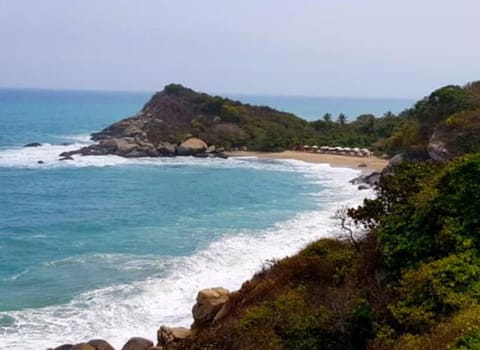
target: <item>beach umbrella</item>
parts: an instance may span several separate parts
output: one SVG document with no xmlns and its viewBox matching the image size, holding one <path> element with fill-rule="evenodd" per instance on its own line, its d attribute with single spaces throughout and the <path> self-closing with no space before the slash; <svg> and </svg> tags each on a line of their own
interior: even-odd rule
<svg viewBox="0 0 480 350">
<path fill-rule="evenodd" d="M 316 145 L 315 145 L 310 148 L 314 149 L 316 149 L 320 148 Z"/>
<path fill-rule="evenodd" d="M 302 146 L 306 149 L 311 148 L 309 147 L 311 146 L 307 145 Z"/>
<path fill-rule="evenodd" d="M 364 148 L 360 150 L 362 151 L 361 152 L 367 153 L 371 153 L 370 152 L 368 149 Z"/>
<path fill-rule="evenodd" d="M 329 150 L 330 147 L 326 146 L 323 146 L 319 148 L 322 150 Z"/>
<path fill-rule="evenodd" d="M 356 148 L 358 147 L 352 149 L 354 150 L 352 151 L 357 152 L 361 152 L 360 148 Z"/>
<path fill-rule="evenodd" d="M 352 148 L 348 147 L 346 147 L 345 146 L 344 151 L 348 152 L 352 151 Z"/>
</svg>

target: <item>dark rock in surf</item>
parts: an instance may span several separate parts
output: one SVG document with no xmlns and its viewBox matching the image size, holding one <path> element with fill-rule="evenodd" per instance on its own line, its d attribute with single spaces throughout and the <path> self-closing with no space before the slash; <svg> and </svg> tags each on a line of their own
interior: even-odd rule
<svg viewBox="0 0 480 350">
<path fill-rule="evenodd" d="M 134 337 L 129 340 L 122 348 L 122 350 L 147 350 L 151 347 L 153 347 L 153 342 L 147 339 L 138 337 Z"/>
<path fill-rule="evenodd" d="M 79 343 L 72 347 L 70 350 L 97 350 L 94 346 L 87 343 Z"/>
<path fill-rule="evenodd" d="M 89 340 L 88 344 L 93 346 L 98 350 L 115 350 L 112 345 L 107 342 L 107 341 L 100 339 Z"/>
<path fill-rule="evenodd" d="M 30 143 L 23 146 L 24 147 L 38 147 L 42 146 L 42 144 L 37 142 L 33 142 L 35 143 Z"/>
</svg>

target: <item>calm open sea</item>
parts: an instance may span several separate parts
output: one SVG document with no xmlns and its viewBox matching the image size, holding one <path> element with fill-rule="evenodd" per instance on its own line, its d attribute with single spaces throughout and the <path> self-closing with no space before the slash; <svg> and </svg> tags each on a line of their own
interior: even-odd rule
<svg viewBox="0 0 480 350">
<path fill-rule="evenodd" d="M 134 335 L 154 338 L 159 325 L 189 325 L 191 309 L 198 289 L 219 286 L 236 289 L 268 260 L 292 254 L 315 238 L 334 234 L 337 229 L 332 215 L 344 204 L 358 204 L 365 195 L 347 182 L 360 171 L 292 161 L 271 161 L 252 158 L 212 159 L 126 159 L 114 156 L 80 157 L 68 162 L 58 162 L 58 154 L 89 143 L 88 134 L 138 111 L 150 94 L 133 93 L 21 90 L 0 90 L 0 349 L 34 349 L 101 337 L 118 346 Z M 327 99 L 239 96 L 243 101 L 274 106 L 310 119 L 326 112 L 345 112 L 351 115 L 367 112 L 398 111 L 409 105 L 392 103 L 386 100 Z M 27 142 L 42 142 L 41 148 L 22 148 Z"/>
</svg>

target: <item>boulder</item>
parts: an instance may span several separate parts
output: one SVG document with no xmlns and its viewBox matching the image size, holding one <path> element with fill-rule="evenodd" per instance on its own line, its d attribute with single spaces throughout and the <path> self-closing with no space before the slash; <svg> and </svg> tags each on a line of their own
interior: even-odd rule
<svg viewBox="0 0 480 350">
<path fill-rule="evenodd" d="M 161 142 L 157 148 L 159 155 L 164 156 L 174 156 L 176 152 L 176 146 L 172 144 L 167 142 L 163 142 L 162 144 Z"/>
<path fill-rule="evenodd" d="M 23 146 L 25 147 L 38 147 L 42 146 L 42 144 L 37 142 L 33 142 L 35 143 L 30 143 Z"/>
<path fill-rule="evenodd" d="M 43 160 L 39 160 L 38 162 L 37 160 L 37 164 L 44 164 L 44 161 Z"/>
<path fill-rule="evenodd" d="M 358 190 L 366 190 L 372 188 L 368 185 L 366 184 L 362 184 L 358 186 Z"/>
<path fill-rule="evenodd" d="M 372 172 L 371 174 L 367 175 L 365 179 L 365 183 L 371 186 L 375 186 L 380 180 L 381 176 L 382 176 L 380 172 Z"/>
<path fill-rule="evenodd" d="M 209 153 L 203 152 L 202 153 L 198 153 L 194 155 L 194 157 L 203 158 L 209 158 L 211 155 Z"/>
<path fill-rule="evenodd" d="M 60 161 L 71 160 L 73 160 L 73 157 L 70 155 L 64 155 L 63 157 L 59 158 Z"/>
<path fill-rule="evenodd" d="M 205 289 L 200 291 L 197 296 L 197 302 L 194 306 L 192 310 L 194 320 L 196 325 L 203 324 L 207 324 L 212 322 L 217 314 L 223 306 L 228 300 L 230 292 L 222 287 L 217 288 Z"/>
<path fill-rule="evenodd" d="M 367 164 L 363 163 L 360 163 L 358 166 L 358 167 L 363 168 L 367 167 Z"/>
<path fill-rule="evenodd" d="M 153 342 L 147 339 L 138 337 L 132 337 L 122 348 L 122 350 L 147 350 L 152 347 L 153 347 Z"/>
<path fill-rule="evenodd" d="M 228 156 L 224 153 L 216 153 L 216 157 L 224 159 L 228 159 Z"/>
<path fill-rule="evenodd" d="M 116 154 L 120 155 L 124 155 L 131 152 L 139 146 L 135 143 L 130 142 L 130 140 L 124 139 L 113 139 L 116 145 Z"/>
<path fill-rule="evenodd" d="M 112 153 L 116 151 L 117 149 L 117 140 L 119 139 L 114 138 L 112 139 L 108 139 L 102 140 L 99 142 L 99 146 L 107 150 Z"/>
<path fill-rule="evenodd" d="M 351 184 L 356 185 L 365 184 L 370 186 L 374 186 L 379 182 L 382 175 L 380 172 L 375 171 L 367 175 L 362 175 L 349 181 Z"/>
<path fill-rule="evenodd" d="M 157 346 L 162 347 L 167 350 L 174 349 L 177 344 L 182 342 L 191 337 L 192 333 L 190 329 L 182 327 L 177 327 L 173 328 L 162 326 L 157 333 L 158 342 Z"/>
<path fill-rule="evenodd" d="M 72 347 L 70 350 L 97 350 L 94 346 L 87 343 L 79 343 Z"/>
<path fill-rule="evenodd" d="M 205 151 L 205 153 L 212 153 L 216 152 L 216 146 L 214 145 L 210 145 Z"/>
<path fill-rule="evenodd" d="M 403 153 L 399 153 L 401 154 L 398 154 L 389 159 L 389 161 L 387 167 L 392 167 L 400 164 L 404 162 L 405 160 L 405 156 Z"/>
<path fill-rule="evenodd" d="M 148 157 L 150 156 L 148 152 L 148 151 L 136 149 L 132 150 L 133 151 L 120 155 L 126 158 L 133 158 Z"/>
<path fill-rule="evenodd" d="M 204 152 L 207 148 L 208 147 L 206 143 L 200 139 L 198 138 L 192 137 L 183 142 L 177 149 L 177 154 L 179 155 L 188 156 L 193 155 Z"/>
<path fill-rule="evenodd" d="M 432 134 L 432 135 L 429 141 L 427 148 L 428 153 L 430 158 L 436 161 L 445 161 L 450 159 L 453 157 L 447 148 L 446 142 L 442 139 L 437 131 Z"/>
<path fill-rule="evenodd" d="M 112 345 L 107 342 L 107 341 L 100 339 L 93 339 L 95 340 L 91 340 L 87 343 L 89 344 L 96 348 L 98 350 L 115 350 Z"/>
</svg>

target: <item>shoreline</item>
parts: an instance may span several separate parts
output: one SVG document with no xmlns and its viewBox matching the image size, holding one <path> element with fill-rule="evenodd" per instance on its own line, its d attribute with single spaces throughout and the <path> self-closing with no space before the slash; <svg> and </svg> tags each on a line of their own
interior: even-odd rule
<svg viewBox="0 0 480 350">
<path fill-rule="evenodd" d="M 266 159 L 287 159 L 298 160 L 310 163 L 321 164 L 328 164 L 333 167 L 349 168 L 359 170 L 380 171 L 387 166 L 388 160 L 377 157 L 361 157 L 320 153 L 303 152 L 299 151 L 267 152 L 245 151 L 234 151 L 225 153 L 231 157 L 256 157 Z M 365 167 L 360 167 L 359 164 L 365 164 Z"/>
</svg>

